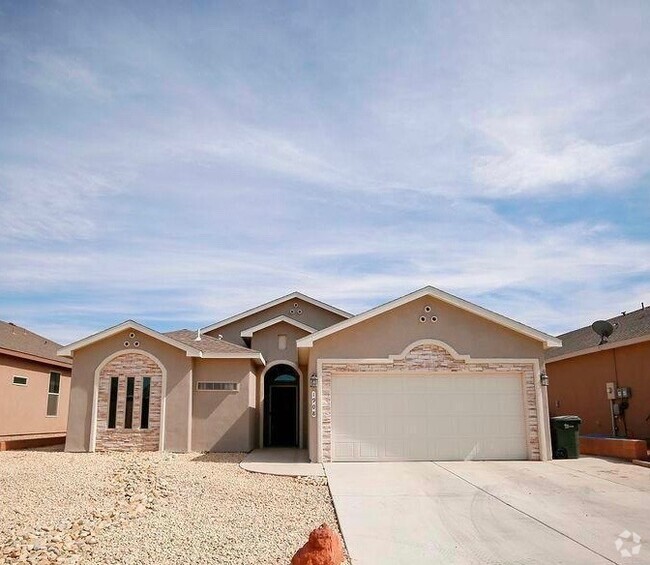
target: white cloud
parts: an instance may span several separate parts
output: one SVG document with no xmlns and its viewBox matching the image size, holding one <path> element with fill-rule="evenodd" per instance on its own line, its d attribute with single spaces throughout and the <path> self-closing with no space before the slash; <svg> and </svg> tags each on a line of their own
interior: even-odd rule
<svg viewBox="0 0 650 565">
<path fill-rule="evenodd" d="M 561 133 L 549 131 L 555 124 L 550 120 L 527 117 L 511 117 L 501 120 L 489 120 L 481 126 L 482 131 L 498 146 L 498 153 L 475 157 L 473 161 L 473 175 L 475 180 L 486 188 L 485 195 L 505 198 L 511 195 L 544 193 L 566 190 L 583 190 L 619 184 L 641 174 L 635 162 L 647 146 L 646 139 L 608 144 L 600 144 Z"/>
</svg>

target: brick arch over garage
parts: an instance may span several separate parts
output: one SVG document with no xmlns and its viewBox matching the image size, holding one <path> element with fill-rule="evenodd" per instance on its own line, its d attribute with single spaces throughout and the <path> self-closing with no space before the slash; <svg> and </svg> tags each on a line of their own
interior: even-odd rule
<svg viewBox="0 0 650 565">
<path fill-rule="evenodd" d="M 95 400 L 93 408 L 93 420 L 91 449 L 97 451 L 155 451 L 163 448 L 164 426 L 164 390 L 166 378 L 166 370 L 160 361 L 153 355 L 144 351 L 122 350 L 106 358 L 98 367 L 95 374 Z M 132 420 L 132 428 L 125 428 L 125 418 L 127 381 L 130 377 L 134 379 Z M 148 428 L 141 428 L 141 417 L 143 398 L 143 386 L 145 377 L 150 379 L 149 408 Z M 115 428 L 108 427 L 111 386 L 112 379 L 117 379 L 118 385 Z"/>
<path fill-rule="evenodd" d="M 538 377 L 540 372 L 538 359 L 473 359 L 468 355 L 459 355 L 449 344 L 433 339 L 423 339 L 410 344 L 400 355 L 392 355 L 384 359 L 319 359 L 318 366 L 320 393 L 320 459 L 325 462 L 332 461 L 332 379 L 337 376 L 371 374 L 410 374 L 451 375 L 456 374 L 471 375 L 508 373 L 520 375 L 522 380 L 523 400 L 528 458 L 532 460 L 539 460 L 544 458 L 546 446 L 540 444 L 539 414 L 543 414 L 542 393 Z"/>
</svg>

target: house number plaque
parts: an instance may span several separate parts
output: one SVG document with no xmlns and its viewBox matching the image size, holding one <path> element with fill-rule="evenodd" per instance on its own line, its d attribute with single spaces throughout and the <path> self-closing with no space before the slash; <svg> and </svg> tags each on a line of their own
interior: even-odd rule
<svg viewBox="0 0 650 565">
<path fill-rule="evenodd" d="M 316 417 L 316 391 L 312 389 L 311 394 L 311 417 Z"/>
</svg>

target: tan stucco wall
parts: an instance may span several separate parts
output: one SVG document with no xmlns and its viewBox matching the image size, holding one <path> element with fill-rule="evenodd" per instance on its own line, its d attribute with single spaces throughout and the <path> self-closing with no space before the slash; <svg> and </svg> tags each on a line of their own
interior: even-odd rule
<svg viewBox="0 0 650 565">
<path fill-rule="evenodd" d="M 7 355 L 0 354 L 0 436 L 11 435 L 34 434 L 65 433 L 67 425 L 70 390 L 70 369 L 40 363 Z M 56 417 L 48 417 L 46 414 L 50 371 L 61 373 L 58 413 Z M 13 376 L 23 376 L 28 378 L 28 386 L 12 385 Z"/>
<path fill-rule="evenodd" d="M 240 334 L 244 330 L 282 315 L 292 318 L 318 330 L 329 326 L 346 319 L 339 315 L 299 299 L 287 301 L 212 331 L 206 333 L 215 337 L 221 334 L 225 340 L 244 346 L 246 345 Z M 290 310 L 294 309 L 295 302 L 300 306 L 297 307 L 303 311 L 302 315 L 290 314 Z"/>
<path fill-rule="evenodd" d="M 90 447 L 90 440 L 94 379 L 96 369 L 109 356 L 124 349 L 124 341 L 140 341 L 140 348 L 129 347 L 129 351 L 145 351 L 156 357 L 167 370 L 167 378 L 165 400 L 165 422 L 164 449 L 171 451 L 190 451 L 190 407 L 191 403 L 192 359 L 186 356 L 185 352 L 137 331 L 134 340 L 128 337 L 131 330 L 125 331 L 74 352 L 66 451 L 88 451 Z"/>
<path fill-rule="evenodd" d="M 257 447 L 258 415 L 256 409 L 256 378 L 253 365 L 249 359 L 195 359 L 193 375 L 193 408 L 192 451 L 248 452 Z M 218 391 L 196 391 L 198 381 L 239 382 L 239 392 Z"/>
<path fill-rule="evenodd" d="M 267 364 L 277 360 L 285 360 L 298 364 L 298 356 L 296 344 L 296 340 L 308 335 L 308 332 L 284 322 L 282 322 L 259 331 L 254 334 L 251 340 L 251 348 L 262 353 Z M 283 334 L 287 336 L 287 348 L 281 351 L 278 346 L 279 335 Z"/>
<path fill-rule="evenodd" d="M 316 373 L 318 359 L 347 359 L 384 358 L 402 353 L 410 344 L 423 339 L 435 339 L 450 345 L 459 355 L 469 355 L 475 359 L 537 359 L 543 367 L 544 352 L 542 343 L 466 311 L 430 297 L 424 297 L 316 341 L 310 352 L 308 374 Z M 309 446 L 311 459 L 315 461 L 318 453 L 318 440 L 317 419 L 308 417 L 309 425 Z M 427 321 L 422 323 L 418 320 L 423 315 L 427 316 Z M 434 314 L 439 319 L 434 323 L 429 320 Z M 424 309 L 428 305 L 433 309 L 425 314 Z"/>
<path fill-rule="evenodd" d="M 632 387 L 632 396 L 629 400 L 629 406 L 625 416 L 629 438 L 650 440 L 650 407 L 647 401 L 650 396 L 650 342 L 632 345 L 606 350 L 554 362 L 548 362 L 546 368 L 549 378 L 549 408 L 551 416 L 573 414 L 582 417 L 581 433 L 611 435 L 612 431 L 610 408 L 610 403 L 606 395 L 606 382 L 616 382 L 618 387 Z M 619 424 L 619 435 L 623 434 L 625 427 Z"/>
</svg>

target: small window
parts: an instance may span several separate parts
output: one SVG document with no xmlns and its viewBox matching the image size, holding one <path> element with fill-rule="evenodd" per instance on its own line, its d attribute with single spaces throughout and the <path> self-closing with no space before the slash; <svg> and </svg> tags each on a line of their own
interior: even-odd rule
<svg viewBox="0 0 650 565">
<path fill-rule="evenodd" d="M 197 382 L 197 390 L 202 391 L 238 391 L 239 388 L 238 383 L 230 382 L 221 382 L 207 381 Z"/>
<path fill-rule="evenodd" d="M 28 380 L 28 378 L 23 376 L 13 376 L 13 379 L 12 384 L 20 386 L 27 386 Z"/>
<path fill-rule="evenodd" d="M 273 385 L 274 384 L 293 384 L 297 382 L 297 377 L 291 374 L 283 374 L 281 375 L 275 376 L 272 380 Z"/>
<path fill-rule="evenodd" d="M 128 377 L 127 380 L 126 398 L 125 413 L 125 421 L 124 425 L 125 429 L 131 429 L 133 421 L 133 411 L 134 391 L 135 377 Z"/>
<path fill-rule="evenodd" d="M 149 429 L 149 411 L 150 401 L 151 377 L 143 377 L 142 402 L 141 412 L 141 416 L 140 429 Z"/>
<path fill-rule="evenodd" d="M 118 393 L 119 379 L 118 377 L 112 377 L 110 387 L 109 409 L 108 420 L 108 428 L 112 429 L 116 427 L 117 400 Z"/>
<path fill-rule="evenodd" d="M 58 405 L 60 389 L 60 382 L 61 374 L 56 372 L 51 372 L 50 375 L 47 404 L 47 416 L 58 416 Z"/>
<path fill-rule="evenodd" d="M 279 334 L 281 335 L 278 335 L 278 349 L 281 350 L 286 350 L 287 346 L 287 336 L 283 334 Z"/>
</svg>

